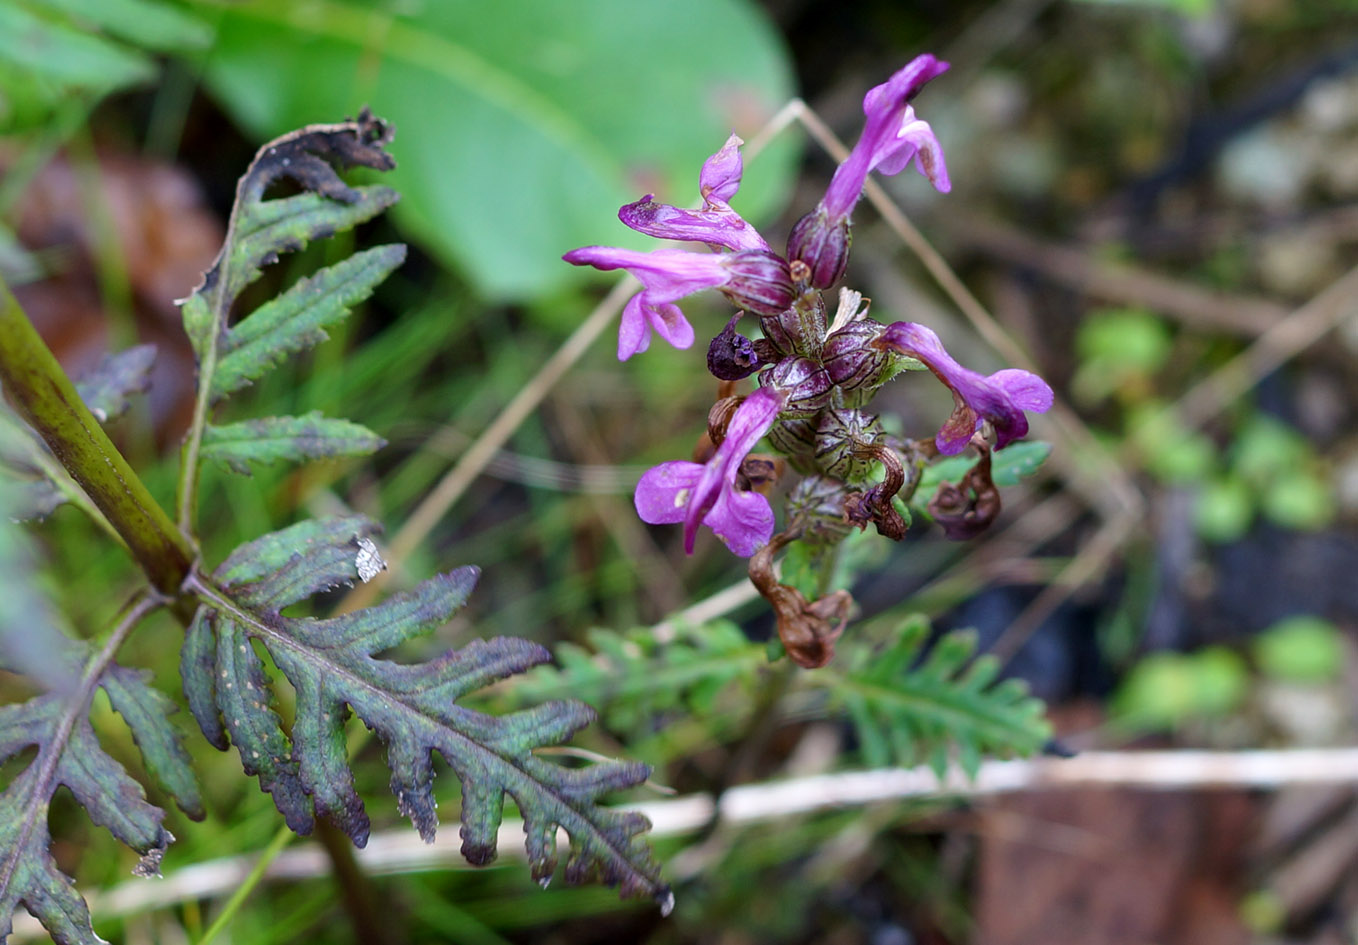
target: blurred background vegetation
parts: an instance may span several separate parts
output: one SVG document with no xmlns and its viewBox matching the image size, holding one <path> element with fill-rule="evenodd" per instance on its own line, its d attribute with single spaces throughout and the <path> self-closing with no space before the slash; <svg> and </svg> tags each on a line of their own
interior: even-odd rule
<svg viewBox="0 0 1358 945">
<path fill-rule="evenodd" d="M 167 504 L 194 371 L 173 301 L 190 291 L 219 246 L 236 179 L 262 141 L 305 123 L 337 121 L 366 105 L 396 124 L 398 208 L 356 241 L 407 240 L 413 257 L 328 344 L 259 384 L 248 413 L 323 411 L 360 421 L 391 441 L 372 463 L 208 477 L 202 527 L 208 560 L 301 514 L 353 507 L 396 529 L 596 305 L 602 286 L 558 257 L 579 244 L 645 245 L 616 222 L 615 208 L 648 192 L 680 205 L 696 196 L 698 166 L 733 130 L 752 141 L 793 95 L 851 141 L 863 92 L 923 50 L 954 63 L 915 104 L 943 141 L 955 189 L 942 197 L 909 174 L 886 187 L 1057 390 L 1068 418 L 1034 427 L 1056 449 L 1043 477 L 1006 491 L 1006 515 L 986 539 L 959 546 L 918 525 L 900 546 L 857 542 L 845 568 L 863 615 L 846 636 L 841 680 L 870 680 L 873 652 L 917 653 L 928 628 L 965 628 L 1047 701 L 1057 734 L 1072 748 L 1167 745 L 1232 748 L 1353 743 L 1358 615 L 1358 320 L 1358 7 L 1350 0 L 997 0 L 993 2 L 630 0 L 179 2 L 168 0 L 0 0 L 0 271 L 72 373 L 137 340 L 159 346 L 153 390 L 117 428 L 121 446 Z M 671 919 L 600 889 L 536 888 L 520 864 L 366 878 L 398 942 L 813 942 L 916 943 L 1356 941 L 1358 934 L 1358 821 L 1351 790 L 1309 789 L 1267 795 L 1054 791 L 981 804 L 886 804 L 656 841 L 680 901 Z M 660 347 L 621 365 L 607 332 L 572 368 L 400 568 L 411 580 L 469 562 L 485 571 L 470 607 L 428 649 L 502 633 L 557 646 L 561 667 L 486 696 L 496 706 L 572 692 L 599 707 L 602 719 L 581 745 L 654 763 L 657 783 L 688 793 L 783 776 L 912 760 L 883 715 L 826 712 L 852 685 L 767 686 L 768 617 L 757 599 L 698 623 L 637 632 L 742 580 L 744 565 L 710 540 L 687 559 L 674 529 L 649 530 L 632 515 L 630 489 L 647 464 L 689 454 L 715 390 L 697 354 Z M 1004 363 L 896 234 L 866 205 L 858 211 L 850 278 L 881 319 L 930 323 L 968 365 Z M 132 564 L 71 509 L 40 524 L 47 588 L 77 636 L 98 633 L 136 579 Z M 193 745 L 210 803 L 205 824 L 178 823 L 164 871 L 265 848 L 279 817 L 234 758 Z M 749 160 L 737 207 L 776 243 L 820 195 L 835 163 L 794 123 Z M 354 940 L 335 882 L 324 867 L 311 878 L 261 884 L 225 934 L 248 943 Z M 89 893 L 124 881 L 131 856 L 58 796 L 54 854 Z M 195 899 L 95 920 L 102 935 L 120 942 L 196 942 L 221 900 Z M 140 631 L 124 654 L 176 694 L 178 628 L 167 620 Z M 932 429 L 947 410 L 946 393 L 900 382 L 889 403 L 905 430 Z M 402 829 L 371 743 L 355 766 L 377 826 Z M 685 305 L 701 336 L 725 323 L 723 307 L 705 298 Z M 321 247 L 280 265 L 268 293 L 325 260 Z M 132 760 L 132 744 L 104 705 L 100 735 Z"/>
</svg>

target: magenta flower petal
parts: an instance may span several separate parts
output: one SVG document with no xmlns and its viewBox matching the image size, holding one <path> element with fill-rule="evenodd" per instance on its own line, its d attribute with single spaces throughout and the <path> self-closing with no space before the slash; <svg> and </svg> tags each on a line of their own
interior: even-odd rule
<svg viewBox="0 0 1358 945">
<path fill-rule="evenodd" d="M 741 557 L 750 557 L 768 542 L 774 531 L 775 517 L 768 500 L 761 494 L 751 491 L 723 490 L 703 522 L 723 541 L 731 552 Z"/>
<path fill-rule="evenodd" d="M 710 202 L 714 201 L 727 202 L 737 193 L 743 174 L 743 160 L 740 149 L 744 142 L 740 137 L 733 133 L 729 137 L 721 149 L 705 161 L 700 173 L 700 192 L 705 201 Z"/>
<path fill-rule="evenodd" d="M 736 489 L 737 476 L 744 458 L 773 423 L 782 407 L 784 397 L 773 391 L 760 388 L 744 400 L 731 419 L 725 439 L 705 465 L 675 460 L 649 469 L 639 481 L 633 500 L 641 520 L 654 524 L 684 523 L 685 552 L 692 553 L 699 524 L 710 527 L 733 553 L 747 558 L 768 542 L 774 530 L 774 515 L 766 498 L 758 493 Z"/>
<path fill-rule="evenodd" d="M 689 500 L 689 512 L 685 519 L 685 550 L 691 554 L 698 524 L 709 524 L 729 547 L 746 546 L 753 541 L 756 548 L 762 546 L 772 534 L 772 515 L 755 521 L 754 516 L 743 517 L 725 505 L 715 525 L 709 520 L 720 499 L 730 502 L 737 474 L 746 455 L 772 425 L 784 403 L 784 396 L 765 388 L 760 388 L 746 398 L 737 409 L 729 422 L 725 439 L 705 466 Z M 746 521 L 761 529 L 767 522 L 768 532 L 745 532 Z M 753 492 L 755 498 L 767 507 L 767 500 Z M 743 500 L 740 508 L 747 509 L 749 500 Z"/>
<path fill-rule="evenodd" d="M 704 200 L 703 209 L 692 210 L 655 202 L 652 194 L 622 207 L 618 214 L 621 221 L 632 229 L 660 239 L 703 242 L 712 247 L 736 251 L 755 250 L 770 251 L 767 242 L 730 207 L 728 201 L 738 190 L 743 170 L 740 148 L 743 141 L 733 133 L 722 148 L 704 163 L 700 176 L 700 190 Z"/>
<path fill-rule="evenodd" d="M 677 348 L 689 348 L 695 339 L 693 330 L 674 301 L 705 288 L 718 288 L 741 307 L 765 314 L 776 314 L 791 304 L 794 294 L 787 262 L 765 250 L 720 254 L 698 253 L 673 248 L 644 252 L 612 247 L 591 246 L 570 251 L 562 259 L 575 265 L 588 265 L 603 270 L 628 269 L 643 285 L 643 290 L 625 306 L 619 333 L 618 359 L 623 360 L 648 347 L 652 329 Z"/>
<path fill-rule="evenodd" d="M 913 60 L 884 83 L 866 93 L 863 104 L 866 121 L 861 137 L 846 160 L 837 169 L 821 205 L 830 219 L 847 218 L 858 200 L 869 173 L 876 168 L 885 174 L 897 174 L 914 159 L 920 170 L 941 193 L 951 189 L 942 150 L 928 123 L 918 119 L 909 103 L 922 86 L 948 69 L 948 65 L 928 53 Z"/>
<path fill-rule="evenodd" d="M 661 239 L 701 242 L 713 247 L 736 251 L 751 250 L 769 250 L 768 244 L 738 213 L 723 204 L 718 206 L 710 205 L 700 210 L 692 210 L 656 203 L 649 195 L 641 200 L 621 208 L 618 215 L 621 221 L 631 229 Z"/>
<path fill-rule="evenodd" d="M 1017 369 L 1007 369 L 985 376 L 961 366 L 944 349 L 937 335 L 931 329 L 915 323 L 897 322 L 888 327 L 876 345 L 890 348 L 921 361 L 952 391 L 955 404 L 954 411 L 937 435 L 936 444 L 940 453 L 950 455 L 961 452 L 984 421 L 989 420 L 995 429 L 998 449 L 1027 434 L 1028 424 L 1024 411 L 1046 412 L 1053 404 L 1053 394 L 1049 385 L 1035 374 Z"/>
<path fill-rule="evenodd" d="M 731 280 L 731 273 L 720 256 L 676 250 L 658 250 L 648 253 L 618 248 L 592 246 L 571 251 L 562 258 L 575 265 L 589 265 L 601 270 L 628 269 L 644 286 L 625 306 L 619 331 L 618 357 L 622 361 L 648 348 L 652 329 L 676 348 L 685 349 L 694 342 L 694 331 L 674 301 L 704 288 L 720 286 Z"/>
<path fill-rule="evenodd" d="M 687 504 L 693 488 L 702 474 L 703 465 L 685 461 L 671 461 L 652 468 L 643 475 L 635 491 L 634 502 L 639 518 L 650 524 L 673 524 L 683 521 L 688 512 Z"/>
</svg>

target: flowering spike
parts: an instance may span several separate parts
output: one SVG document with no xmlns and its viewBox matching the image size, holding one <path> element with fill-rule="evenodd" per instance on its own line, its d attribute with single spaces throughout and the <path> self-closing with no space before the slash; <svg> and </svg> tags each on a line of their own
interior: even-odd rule
<svg viewBox="0 0 1358 945">
<path fill-rule="evenodd" d="M 638 484 L 634 499 L 638 515 L 651 525 L 684 522 L 685 552 L 692 554 L 698 525 L 705 524 L 736 554 L 747 558 L 768 542 L 774 527 L 774 515 L 766 498 L 759 493 L 737 489 L 737 476 L 747 453 L 769 429 L 783 405 L 783 397 L 762 387 L 747 397 L 731 418 L 725 439 L 705 465 L 680 460 L 664 463 L 647 471 Z"/>
<path fill-rule="evenodd" d="M 1053 404 L 1053 392 L 1045 381 L 1028 371 L 1009 369 L 985 376 L 961 366 L 944 349 L 936 333 L 921 324 L 898 322 L 891 325 L 874 345 L 890 348 L 921 361 L 954 393 L 955 410 L 936 436 L 936 444 L 940 454 L 953 455 L 962 451 L 984 420 L 990 420 L 996 431 L 998 449 L 1027 434 L 1028 424 L 1024 411 L 1046 412 Z"/>
</svg>

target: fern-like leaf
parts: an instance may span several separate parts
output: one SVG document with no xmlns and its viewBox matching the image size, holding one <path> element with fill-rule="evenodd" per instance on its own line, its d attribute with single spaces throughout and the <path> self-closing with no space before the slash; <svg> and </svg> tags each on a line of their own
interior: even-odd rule
<svg viewBox="0 0 1358 945">
<path fill-rule="evenodd" d="M 749 640 L 733 622 L 721 620 L 679 629 L 674 639 L 662 644 L 648 628 L 624 633 L 597 627 L 587 634 L 588 648 L 567 642 L 556 647 L 556 664 L 540 666 L 511 688 L 510 702 L 521 705 L 569 695 L 579 698 L 598 708 L 609 731 L 637 741 L 655 728 L 657 716 L 680 710 L 701 718 L 712 718 L 722 697 L 753 704 L 752 691 L 762 667 L 767 666 L 767 645 Z"/>
<path fill-rule="evenodd" d="M 405 259 L 405 246 L 394 244 L 367 249 L 310 275 L 229 325 L 231 313 L 242 291 L 262 276 L 263 268 L 288 253 L 377 216 L 399 199 L 395 191 L 383 186 L 349 187 L 336 171 L 361 166 L 387 171 L 396 165 L 384 149 L 392 129 L 365 111 L 356 121 L 305 128 L 264 145 L 241 180 L 223 249 L 197 289 L 182 304 L 183 323 L 199 361 L 200 410 L 218 403 L 265 374 L 286 358 L 326 340 L 326 329 L 341 320 Z M 250 464 L 369 453 L 383 443 L 375 434 L 347 421 L 324 419 L 315 414 L 217 426 L 208 423 L 200 413 L 202 455 L 191 436 L 187 460 L 211 459 L 234 471 L 248 473 Z M 265 199 L 266 190 L 286 178 L 304 189 L 293 196 Z"/>
<path fill-rule="evenodd" d="M 994 656 L 975 658 L 976 635 L 965 631 L 946 634 L 924 653 L 931 631 L 926 620 L 908 621 L 885 646 L 877 650 L 862 648 L 817 674 L 817 681 L 828 688 L 832 702 L 844 708 L 856 728 L 864 761 L 873 767 L 890 764 L 913 765 L 925 759 L 941 776 L 947 767 L 950 749 L 955 749 L 959 763 L 973 777 L 983 755 L 1029 755 L 1040 749 L 1051 735 L 1041 701 L 1030 696 L 1024 681 L 1013 679 L 995 683 L 1000 667 Z"/>
<path fill-rule="evenodd" d="M 252 463 L 265 465 L 280 461 L 302 462 L 306 460 L 371 454 L 385 445 L 385 441 L 364 427 L 346 420 L 323 417 L 314 411 L 302 416 L 262 418 L 230 424 L 209 426 L 205 431 L 201 455 L 203 459 L 219 463 L 233 472 L 249 475 Z"/>
<path fill-rule="evenodd" d="M 549 653 L 535 643 L 507 638 L 477 641 L 424 663 L 402 664 L 376 656 L 408 639 L 434 630 L 462 606 L 479 573 L 468 566 L 433 578 L 372 608 L 330 619 L 283 617 L 280 611 L 332 586 L 357 580 L 358 542 L 375 528 L 361 517 L 304 522 L 242 546 L 217 569 L 211 583 L 195 578 L 202 605 L 186 639 L 181 666 L 190 706 L 209 740 L 220 747 L 234 741 L 247 771 L 257 775 L 294 831 L 309 832 L 315 813 L 328 818 L 362 846 L 370 826 L 346 762 L 344 728 L 350 709 L 385 741 L 397 805 L 428 841 L 436 828 L 432 752 L 442 755 L 462 783 L 462 852 L 476 865 L 492 860 L 505 796 L 512 796 L 523 815 L 533 876 L 545 882 L 556 868 L 556 826 L 565 828 L 573 847 L 564 871 L 568 881 L 618 884 L 624 895 L 670 899 L 642 835 L 650 826 L 642 815 L 597 806 L 602 795 L 642 783 L 650 772 L 645 764 L 612 762 L 567 769 L 534 754 L 535 748 L 560 744 L 593 719 L 592 710 L 578 701 L 553 701 L 503 716 L 488 715 L 457 705 L 458 700 L 486 685 L 546 661 Z M 269 682 L 253 643 L 258 640 L 297 693 L 296 718 L 289 738 L 270 706 Z"/>
<path fill-rule="evenodd" d="M 115 666 L 111 659 L 122 634 L 138 618 L 134 612 L 104 648 L 96 653 L 52 630 L 43 635 L 51 690 L 26 702 L 0 707 L 0 762 L 30 747 L 37 747 L 36 758 L 0 793 L 0 944 L 9 933 L 14 909 L 22 903 L 61 945 L 84 945 L 100 941 L 93 931 L 87 906 L 49 854 L 48 809 L 57 787 L 65 785 L 92 819 L 142 856 L 133 872 L 145 876 L 157 875 L 162 854 L 174 837 L 163 827 L 164 811 L 148 802 L 142 788 L 114 758 L 104 752 L 87 717 L 94 690 L 101 687 L 131 730 L 148 770 L 189 817 L 203 818 L 202 802 L 186 754 L 168 717 L 174 706 L 144 681 L 142 673 Z M 17 648 L 0 646 L 0 653 L 12 655 Z"/>
</svg>

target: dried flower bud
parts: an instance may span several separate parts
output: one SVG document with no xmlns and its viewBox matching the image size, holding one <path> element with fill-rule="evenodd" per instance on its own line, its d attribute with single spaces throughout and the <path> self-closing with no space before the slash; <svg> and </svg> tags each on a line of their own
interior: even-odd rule
<svg viewBox="0 0 1358 945">
<path fill-rule="evenodd" d="M 786 502 L 789 528 L 801 528 L 803 541 L 813 545 L 838 543 L 851 532 L 854 526 L 846 520 L 843 512 L 846 490 L 843 482 L 817 475 L 809 475 L 802 478 L 788 495 Z"/>
<path fill-rule="evenodd" d="M 1002 511 L 1000 493 L 991 478 L 991 450 L 978 435 L 971 441 L 980 451 L 980 459 L 964 476 L 959 484 L 942 483 L 927 506 L 929 513 L 944 530 L 949 540 L 967 540 L 984 532 Z"/>
<path fill-rule="evenodd" d="M 707 437 L 714 446 L 724 441 L 731 418 L 745 398 L 736 394 L 731 394 L 726 396 L 719 396 L 709 411 L 707 422 Z M 694 462 L 705 462 L 708 457 L 699 458 L 695 455 Z"/>
<path fill-rule="evenodd" d="M 810 669 L 823 667 L 833 659 L 835 642 L 844 631 L 853 602 L 848 592 L 841 590 L 810 602 L 796 589 L 778 582 L 773 572 L 773 555 L 792 540 L 788 533 L 779 533 L 751 557 L 748 570 L 751 581 L 760 593 L 770 604 L 775 614 L 779 637 L 791 659 L 800 666 Z"/>
<path fill-rule="evenodd" d="M 730 278 L 719 289 L 738 306 L 765 315 L 777 315 L 789 307 L 796 296 L 787 262 L 773 253 L 755 250 L 751 250 L 723 257 Z"/>
<path fill-rule="evenodd" d="M 845 402 L 855 407 L 866 402 L 891 375 L 894 357 L 891 353 L 871 344 L 879 338 L 885 330 L 883 325 L 870 319 L 862 319 L 850 323 L 829 335 L 823 348 L 822 359 L 831 381 L 845 392 Z"/>
<path fill-rule="evenodd" d="M 869 478 L 878 459 L 878 448 L 885 435 L 875 416 L 865 415 L 855 409 L 827 409 L 821 413 L 817 427 L 816 456 L 818 466 L 825 474 L 848 483 L 864 482 Z"/>
<path fill-rule="evenodd" d="M 761 386 L 787 393 L 787 401 L 780 416 L 786 417 L 811 417 L 829 404 L 833 387 L 825 370 L 820 364 L 807 358 L 787 358 L 760 373 L 759 380 Z"/>
<path fill-rule="evenodd" d="M 730 381 L 742 379 L 757 371 L 763 363 L 750 339 L 736 332 L 735 328 L 744 312 L 738 312 L 732 318 L 722 332 L 712 340 L 707 355 L 707 365 L 710 372 L 719 379 Z"/>
<path fill-rule="evenodd" d="M 742 462 L 737 479 L 738 487 L 746 491 L 756 492 L 768 498 L 772 493 L 784 471 L 785 462 L 780 458 L 762 454 L 750 454 Z"/>
<path fill-rule="evenodd" d="M 794 225 L 788 241 L 788 259 L 805 263 L 809 273 L 809 282 L 815 289 L 827 289 L 839 281 L 846 271 L 851 241 L 851 227 L 847 216 L 831 218 L 822 206 L 804 216 Z"/>
<path fill-rule="evenodd" d="M 873 446 L 874 459 L 881 463 L 885 473 L 883 481 L 863 492 L 850 493 L 845 499 L 843 507 L 845 520 L 864 528 L 869 521 L 875 523 L 878 533 L 894 541 L 903 540 L 908 525 L 893 505 L 893 500 L 905 483 L 905 469 L 900 457 L 894 448 L 883 442 Z"/>
</svg>

